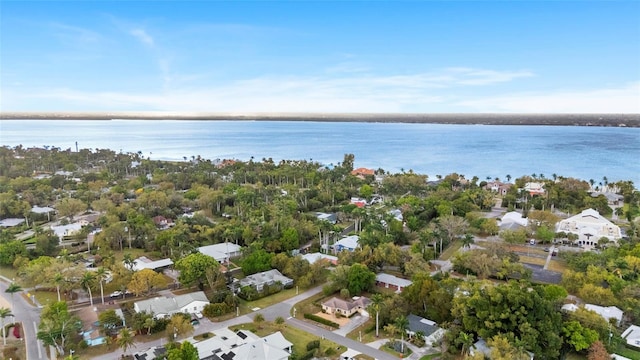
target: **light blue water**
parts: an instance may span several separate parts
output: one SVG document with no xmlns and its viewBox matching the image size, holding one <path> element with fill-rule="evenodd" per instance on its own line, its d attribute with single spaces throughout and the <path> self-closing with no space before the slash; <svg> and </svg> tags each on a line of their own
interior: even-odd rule
<svg viewBox="0 0 640 360">
<path fill-rule="evenodd" d="M 431 177 L 457 172 L 469 178 L 477 176 L 481 179 L 498 177 L 503 179 L 508 174 L 515 178 L 524 175 L 543 174 L 548 178 L 554 174 L 599 182 L 606 175 L 609 181 L 631 180 L 640 185 L 640 128 L 570 127 L 546 126 L 506 126 L 376 123 L 341 123 L 257 121 L 154 121 L 131 120 L 111 121 L 32 121 L 4 120 L 0 123 L 0 145 L 13 146 L 21 144 L 26 147 L 47 145 L 74 149 L 77 140 L 79 148 L 109 148 L 116 151 L 131 152 L 142 151 L 143 156 L 164 160 L 180 160 L 194 156 L 212 159 L 236 158 L 241 160 L 271 158 L 275 161 L 283 159 L 311 159 L 326 164 L 341 162 L 345 153 L 354 153 L 356 167 L 382 168 L 394 172 L 411 169 Z"/>
</svg>

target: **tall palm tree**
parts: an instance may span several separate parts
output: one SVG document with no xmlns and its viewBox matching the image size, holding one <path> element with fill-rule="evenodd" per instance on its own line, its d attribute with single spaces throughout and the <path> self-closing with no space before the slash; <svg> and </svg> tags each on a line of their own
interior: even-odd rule
<svg viewBox="0 0 640 360">
<path fill-rule="evenodd" d="M 91 287 L 94 286 L 95 280 L 95 276 L 92 272 L 88 271 L 86 271 L 83 275 L 80 281 L 81 286 L 87 289 L 89 294 L 90 302 L 90 303 L 93 308 L 93 301 L 92 296 Z"/>
<path fill-rule="evenodd" d="M 0 308 L 0 315 L 2 330 L 3 343 L 5 347 L 6 345 L 6 338 L 5 319 L 6 317 L 13 316 L 12 312 L 11 314 L 11 309 L 7 308 Z"/>
<path fill-rule="evenodd" d="M 7 288 L 5 291 L 6 293 L 10 293 L 11 295 L 12 308 L 13 308 L 14 302 L 14 294 L 23 290 L 21 286 L 17 284 L 12 282 Z"/>
<path fill-rule="evenodd" d="M 95 275 L 96 276 L 100 286 L 102 305 L 105 305 L 104 296 L 103 281 L 106 279 L 107 273 L 106 269 L 103 267 L 101 267 L 96 270 Z"/>
<path fill-rule="evenodd" d="M 126 351 L 130 348 L 134 346 L 134 337 L 130 330 L 126 327 L 121 329 L 118 335 L 117 342 L 118 346 L 122 348 L 124 353 L 126 354 Z"/>
<path fill-rule="evenodd" d="M 400 333 L 401 333 L 401 353 L 404 353 L 404 335 L 407 329 L 409 324 L 408 320 L 405 316 L 401 316 L 395 319 L 395 325 Z"/>
<path fill-rule="evenodd" d="M 55 284 L 57 292 L 57 295 L 58 301 L 61 301 L 60 288 L 61 284 L 63 284 L 65 280 L 64 276 L 60 273 L 56 273 L 53 278 L 53 283 Z"/>
<path fill-rule="evenodd" d="M 372 309 L 376 312 L 376 337 L 379 337 L 379 314 L 381 306 L 383 302 L 383 296 L 380 294 L 374 294 L 371 298 L 371 305 Z"/>
</svg>

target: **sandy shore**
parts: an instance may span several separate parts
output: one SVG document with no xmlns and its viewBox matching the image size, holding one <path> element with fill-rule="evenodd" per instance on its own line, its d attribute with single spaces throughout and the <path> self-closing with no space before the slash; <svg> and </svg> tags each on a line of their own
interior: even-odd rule
<svg viewBox="0 0 640 360">
<path fill-rule="evenodd" d="M 487 113 L 467 114 L 408 114 L 404 113 L 394 114 L 338 113 L 215 113 L 193 112 L 0 112 L 0 119 L 44 120 L 192 120 L 214 121 L 219 120 L 254 121 L 305 121 L 328 122 L 367 122 L 412 123 L 465 124 L 490 125 L 535 125 L 558 126 L 597 126 L 620 127 L 640 127 L 640 114 L 491 114 Z"/>
</svg>

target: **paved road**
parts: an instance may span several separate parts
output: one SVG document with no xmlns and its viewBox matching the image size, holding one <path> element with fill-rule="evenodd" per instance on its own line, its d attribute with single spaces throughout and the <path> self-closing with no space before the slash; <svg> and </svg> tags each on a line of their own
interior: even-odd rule
<svg viewBox="0 0 640 360">
<path fill-rule="evenodd" d="M 202 319 L 200 324 L 196 329 L 193 335 L 197 335 L 207 332 L 215 332 L 215 330 L 239 324 L 252 322 L 256 313 L 261 313 L 269 321 L 273 321 L 277 316 L 282 316 L 288 325 L 318 336 L 322 336 L 336 343 L 347 347 L 368 355 L 380 360 L 397 360 L 397 358 L 379 350 L 358 342 L 336 334 L 332 332 L 295 318 L 290 317 L 293 305 L 322 291 L 322 287 L 316 287 L 298 295 L 285 301 L 257 311 L 251 314 L 245 315 L 227 320 L 222 322 L 212 322 L 206 319 Z M 142 343 L 136 343 L 134 349 L 127 352 L 129 354 L 145 350 L 155 346 L 162 346 L 166 341 L 164 338 L 159 340 Z M 93 358 L 92 360 L 111 360 L 119 358 L 123 353 L 121 349 L 116 349 L 115 351 L 104 355 Z M 303 315 L 297 314 L 298 318 Z"/>
<path fill-rule="evenodd" d="M 14 300 L 12 312 L 14 315 L 16 321 L 22 322 L 24 329 L 27 353 L 27 360 L 49 359 L 48 358 L 45 348 L 40 340 L 37 340 L 37 329 L 40 319 L 40 308 L 30 305 L 18 292 L 14 296 Z M 5 293 L 9 279 L 2 278 L 0 282 L 0 296 L 3 296 L 11 304 L 11 298 L 10 294 Z"/>
</svg>

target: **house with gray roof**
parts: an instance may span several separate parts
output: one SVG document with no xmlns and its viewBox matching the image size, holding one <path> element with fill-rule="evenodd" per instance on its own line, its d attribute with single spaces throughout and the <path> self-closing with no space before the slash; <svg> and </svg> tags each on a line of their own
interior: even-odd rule
<svg viewBox="0 0 640 360">
<path fill-rule="evenodd" d="M 202 246 L 198 248 L 199 252 L 200 252 L 213 258 L 220 263 L 228 262 L 230 258 L 236 257 L 241 255 L 241 248 L 239 245 L 232 243 L 226 242 L 224 243 L 214 244 L 212 245 Z"/>
<path fill-rule="evenodd" d="M 445 332 L 442 328 L 438 327 L 435 322 L 413 314 L 410 314 L 407 318 L 409 324 L 406 331 L 409 336 L 415 336 L 417 333 L 422 332 L 424 337 L 425 343 L 430 344 L 437 342 L 441 339 Z"/>
<path fill-rule="evenodd" d="M 361 297 L 354 297 L 350 300 L 346 300 L 334 297 L 322 303 L 322 307 L 323 311 L 329 314 L 338 314 L 346 317 L 350 317 L 357 312 L 359 312 L 368 317 L 368 313 L 366 313 L 366 308 L 372 301 L 366 297 Z"/>
<path fill-rule="evenodd" d="M 209 301 L 203 291 L 199 291 L 197 292 L 175 296 L 170 298 L 166 297 L 158 297 L 151 299 L 139 301 L 134 303 L 134 310 L 138 313 L 145 311 L 145 312 L 154 314 L 154 318 L 159 319 L 164 318 L 168 318 L 177 313 L 185 313 L 194 314 L 198 312 L 202 312 L 204 308 L 209 302 Z"/>
<path fill-rule="evenodd" d="M 376 285 L 382 287 L 395 290 L 398 293 L 402 292 L 403 289 L 411 285 L 413 281 L 401 278 L 400 278 L 390 274 L 384 273 L 380 273 L 376 275 Z"/>
<path fill-rule="evenodd" d="M 271 270 L 267 271 L 250 275 L 238 281 L 241 288 L 246 286 L 250 286 L 254 288 L 257 292 L 262 292 L 265 286 L 273 285 L 279 282 L 284 288 L 291 287 L 293 284 L 294 280 L 283 275 L 276 269 Z"/>
</svg>

